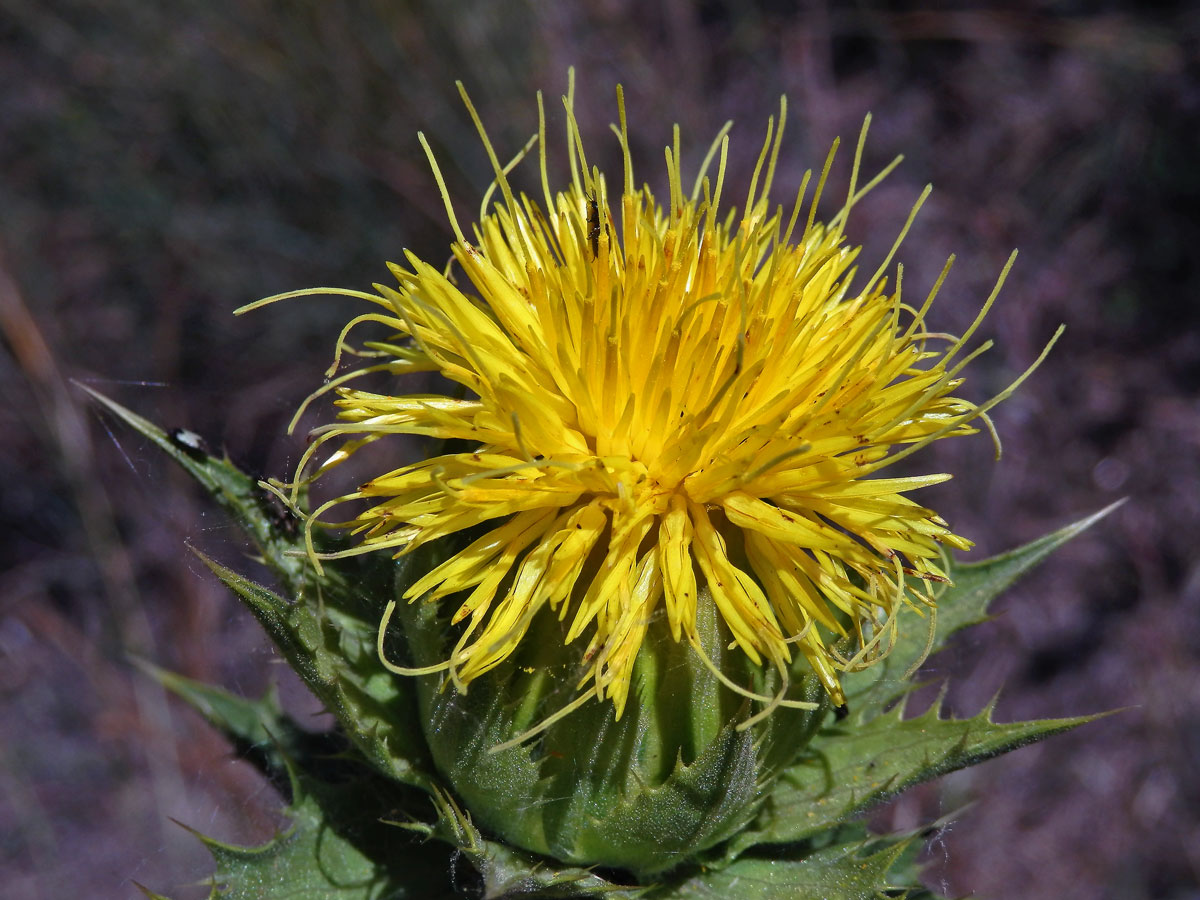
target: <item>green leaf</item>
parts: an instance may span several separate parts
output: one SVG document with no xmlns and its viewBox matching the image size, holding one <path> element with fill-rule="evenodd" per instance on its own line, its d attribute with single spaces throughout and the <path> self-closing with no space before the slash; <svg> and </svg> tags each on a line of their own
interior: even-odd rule
<svg viewBox="0 0 1200 900">
<path fill-rule="evenodd" d="M 366 898 L 393 898 L 472 895 L 455 884 L 468 879 L 456 871 L 448 851 L 437 845 L 413 848 L 414 835 L 436 839 L 455 847 L 478 872 L 486 897 L 610 897 L 627 900 L 641 895 L 645 889 L 616 885 L 583 868 L 548 865 L 545 859 L 484 839 L 450 797 L 437 790 L 433 795 L 439 816 L 434 825 L 424 824 L 409 809 L 414 798 L 362 771 L 355 758 L 339 755 L 333 736 L 304 732 L 280 708 L 274 690 L 253 701 L 140 661 L 141 668 L 204 715 L 234 742 L 240 756 L 249 757 L 282 789 L 298 793 L 289 810 L 291 827 L 268 843 L 258 848 L 239 848 L 199 835 L 217 862 L 214 897 L 290 898 L 296 896 Z M 153 900 L 167 899 L 140 887 Z M 399 820 L 400 828 L 383 820 Z"/>
<path fill-rule="evenodd" d="M 654 896 L 656 900 L 702 900 L 709 898 L 748 900 L 874 900 L 881 897 L 914 897 L 915 885 L 897 884 L 889 877 L 889 872 L 913 842 L 914 836 L 908 835 L 894 842 L 883 839 L 834 844 L 797 859 L 742 858 L 725 868 L 695 876 L 676 888 Z M 869 853 L 868 846 L 874 843 L 884 843 L 883 848 Z"/>
<path fill-rule="evenodd" d="M 375 653 L 376 623 L 365 621 L 336 604 L 337 593 L 324 603 L 320 597 L 291 605 L 278 595 L 201 554 L 197 555 L 249 607 L 295 670 L 338 721 L 353 744 L 381 771 L 404 783 L 430 790 L 436 785 L 430 774 L 433 770 L 417 724 L 416 707 L 405 681 L 385 671 Z"/>
<path fill-rule="evenodd" d="M 163 669 L 143 660 L 134 660 L 138 667 L 164 687 L 193 707 L 230 740 L 238 756 L 250 761 L 278 786 L 287 785 L 287 758 L 302 759 L 320 742 L 321 735 L 304 730 L 281 709 L 277 693 L 272 686 L 259 700 L 251 700 L 230 693 L 221 688 L 203 683 Z"/>
<path fill-rule="evenodd" d="M 377 777 L 327 784 L 301 774 L 294 779 L 289 828 L 259 848 L 236 847 L 202 837 L 216 864 L 212 897 L 224 900 L 285 900 L 333 898 L 344 900 L 434 900 L 459 896 L 452 881 L 454 866 L 451 849 L 440 844 L 419 844 L 410 833 L 383 820 L 406 815 L 390 804 L 403 801 L 389 794 Z"/>
<path fill-rule="evenodd" d="M 949 589 L 944 611 L 939 610 L 937 649 L 941 646 L 950 635 L 966 627 L 986 620 L 988 606 L 998 595 L 1060 547 L 1104 518 L 1123 504 L 1122 499 L 1088 516 L 1016 549 L 976 563 L 957 564 L 953 565 L 953 586 Z"/>
<path fill-rule="evenodd" d="M 139 661 L 140 667 L 199 711 L 232 741 L 239 754 L 257 765 L 282 790 L 291 794 L 290 827 L 262 847 L 239 848 L 196 834 L 209 849 L 217 865 L 212 898 L 287 898 L 300 897 L 393 898 L 454 896 L 447 874 L 452 866 L 446 850 L 413 847 L 413 835 L 381 820 L 413 817 L 406 809 L 418 805 L 422 813 L 428 808 L 422 794 L 409 794 L 364 766 L 359 755 L 347 756 L 344 736 L 305 732 L 283 712 L 273 689 L 258 701 L 249 700 Z"/>
<path fill-rule="evenodd" d="M 980 762 L 1094 720 L 1095 716 L 997 724 L 990 719 L 995 703 L 968 719 L 940 718 L 940 700 L 923 714 L 911 719 L 903 719 L 903 705 L 867 722 L 826 730 L 814 740 L 805 754 L 780 777 L 754 825 L 731 842 L 730 854 L 736 855 L 751 846 L 802 841 L 835 827 L 913 785 Z"/>
<path fill-rule="evenodd" d="M 1016 549 L 976 563 L 960 563 L 952 557 L 946 572 L 952 581 L 937 597 L 936 628 L 931 642 L 929 636 L 930 622 L 908 608 L 900 612 L 899 637 L 887 658 L 863 671 L 843 676 L 852 722 L 868 721 L 914 687 L 908 675 L 926 656 L 943 648 L 951 635 L 964 628 L 987 620 L 989 604 L 1014 582 L 1044 560 L 1049 554 L 1105 517 L 1125 501 L 1119 501 L 1089 516 Z"/>
<path fill-rule="evenodd" d="M 155 444 L 194 478 L 249 536 L 261 553 L 264 561 L 290 592 L 299 593 L 308 582 L 311 566 L 303 556 L 304 545 L 297 533 L 296 522 L 273 494 L 262 487 L 258 481 L 240 470 L 227 458 L 214 457 L 200 435 L 179 429 L 168 433 L 120 404 L 87 386 L 78 384 L 86 393 L 132 428 Z"/>
<path fill-rule="evenodd" d="M 226 459 L 212 455 L 198 436 L 190 433 L 168 433 L 128 409 L 83 385 L 91 396 L 162 449 L 196 479 L 246 532 L 293 602 L 198 553 L 201 559 L 254 613 L 294 669 L 336 718 L 353 744 L 381 771 L 408 784 L 432 790 L 432 764 L 421 736 L 412 684 L 385 671 L 375 651 L 379 615 L 393 588 L 397 564 L 380 554 L 341 560 L 326 565 L 320 576 L 308 560 L 302 528 L 286 514 L 276 497 Z M 322 533 L 314 536 L 317 551 L 339 550 L 345 544 Z"/>
<path fill-rule="evenodd" d="M 286 783 L 281 786 L 292 799 L 285 812 L 289 826 L 259 847 L 237 847 L 192 831 L 211 853 L 215 863 L 210 900 L 295 900 L 299 898 L 351 900 L 435 900 L 463 896 L 457 881 L 456 849 L 439 841 L 429 842 L 433 830 L 418 823 L 430 814 L 430 795 L 386 778 L 352 751 L 347 753 L 344 737 L 337 746 L 321 745 L 320 740 L 331 735 L 304 735 L 304 740 L 273 743 L 274 759 Z M 178 676 L 159 672 L 166 684 L 205 711 L 214 722 L 250 741 L 274 737 L 273 727 L 286 722 L 272 696 L 262 701 L 246 701 Z M 265 717 L 253 724 L 255 710 Z"/>
</svg>

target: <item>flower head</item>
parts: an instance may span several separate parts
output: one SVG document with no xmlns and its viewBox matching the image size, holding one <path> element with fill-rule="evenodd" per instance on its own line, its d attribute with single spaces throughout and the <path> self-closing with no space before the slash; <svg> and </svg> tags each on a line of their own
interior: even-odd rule
<svg viewBox="0 0 1200 900">
<path fill-rule="evenodd" d="M 771 123 L 741 214 L 723 205 L 727 136 L 722 130 L 690 192 L 685 190 L 678 139 L 666 150 L 668 191 L 663 203 L 634 181 L 623 105 L 618 92 L 624 173 L 616 192 L 587 161 L 569 96 L 565 98 L 571 183 L 555 193 L 548 182 L 544 112 L 535 141 L 541 163 L 541 201 L 513 192 L 503 167 L 464 93 L 493 165 L 499 195 L 467 238 L 445 200 L 455 235 L 452 266 L 443 271 L 410 254 L 392 269 L 399 287 L 353 294 L 380 307 L 352 321 L 342 336 L 366 321 L 388 326 L 394 336 L 365 345 L 380 361 L 336 379 L 338 422 L 319 428 L 300 470 L 330 441 L 343 441 L 310 479 L 385 435 L 410 434 L 456 442 L 451 451 L 381 474 L 313 512 L 314 521 L 336 502 L 368 502 L 349 524 L 361 538 L 353 553 L 381 549 L 403 554 L 447 536 L 464 534 L 459 550 L 408 588 L 407 600 L 451 598 L 462 634 L 442 665 L 407 672 L 445 670 L 460 688 L 509 657 L 544 607 L 557 613 L 565 642 L 585 645 L 582 698 L 607 697 L 621 716 L 634 662 L 652 617 L 665 614 L 671 636 L 700 648 L 695 629 L 697 604 L 710 596 L 736 645 L 752 660 L 788 672 L 794 653 L 802 654 L 836 703 L 844 703 L 838 673 L 859 668 L 887 653 L 901 608 L 933 609 L 944 547 L 970 548 L 942 518 L 907 495 L 951 476 L 876 477 L 880 470 L 939 437 L 968 434 L 993 403 L 977 404 L 958 397 L 965 339 L 930 332 L 924 319 L 942 278 L 919 307 L 908 305 L 884 275 L 892 255 L 865 281 L 855 278 L 858 252 L 843 235 L 852 206 L 872 185 L 857 185 L 861 138 L 846 203 L 826 224 L 814 218 L 833 152 L 806 203 L 807 175 L 793 203 L 773 208 L 769 198 L 787 107 Z M 347 380 L 370 372 L 436 372 L 458 387 L 442 393 L 400 395 L 352 389 Z"/>
</svg>

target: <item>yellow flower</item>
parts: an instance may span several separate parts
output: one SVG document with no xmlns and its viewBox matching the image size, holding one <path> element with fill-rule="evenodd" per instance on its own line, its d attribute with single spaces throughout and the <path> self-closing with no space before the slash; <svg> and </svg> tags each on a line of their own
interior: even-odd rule
<svg viewBox="0 0 1200 900">
<path fill-rule="evenodd" d="M 772 121 L 741 214 L 722 208 L 728 125 L 718 136 L 689 194 L 683 187 L 678 130 L 666 154 L 669 191 L 664 205 L 634 180 L 622 96 L 617 90 L 624 175 L 615 195 L 585 156 L 569 93 L 565 99 L 571 184 L 555 194 L 548 181 L 544 113 L 539 95 L 539 133 L 509 166 L 501 166 L 471 101 L 462 93 L 494 166 L 500 197 L 489 209 L 490 191 L 470 241 L 454 217 L 442 178 L 422 135 L 454 229 L 453 264 L 445 272 L 406 252 L 407 265 L 391 265 L 398 289 L 375 285 L 378 295 L 325 289 L 373 301 L 380 309 L 351 321 L 339 340 L 339 357 L 349 330 L 367 322 L 389 326 L 394 336 L 365 346 L 380 362 L 335 379 L 339 422 L 318 428 L 295 485 L 315 452 L 334 439 L 345 441 L 307 480 L 385 435 L 412 434 L 465 443 L 467 448 L 396 468 L 314 511 L 312 522 L 334 504 L 356 499 L 370 504 L 349 523 L 362 538 L 354 553 L 386 548 L 400 554 L 470 528 L 473 541 L 410 586 L 406 599 L 452 597 L 462 636 L 444 664 L 413 672 L 446 671 L 460 689 L 507 658 L 519 646 L 534 616 L 547 607 L 557 613 L 565 643 L 586 642 L 580 699 L 607 697 L 621 716 L 634 661 L 650 621 L 663 611 L 672 636 L 700 647 L 695 630 L 697 604 L 705 585 L 737 646 L 756 663 L 770 663 L 786 678 L 794 652 L 802 653 L 836 704 L 844 703 L 838 672 L 859 669 L 888 652 L 901 608 L 934 609 L 933 585 L 945 581 L 941 547 L 970 548 L 941 518 L 905 495 L 951 476 L 869 477 L 936 438 L 964 434 L 1000 397 L 978 405 L 955 395 L 967 357 L 959 354 L 995 295 L 962 339 L 928 330 L 925 315 L 951 263 L 918 309 L 884 278 L 892 253 L 866 281 L 854 277 L 859 248 L 847 245 L 844 231 L 852 205 L 892 168 L 859 187 L 860 138 L 846 204 L 825 224 L 814 215 L 836 143 L 805 212 L 806 176 L 793 204 L 773 208 L 768 201 L 787 107 Z M 350 389 L 345 380 L 370 372 L 437 372 L 460 389 L 401 396 Z M 536 142 L 540 159 L 542 204 L 512 190 L 506 175 Z M 704 176 L 716 157 L 715 183 Z"/>
</svg>

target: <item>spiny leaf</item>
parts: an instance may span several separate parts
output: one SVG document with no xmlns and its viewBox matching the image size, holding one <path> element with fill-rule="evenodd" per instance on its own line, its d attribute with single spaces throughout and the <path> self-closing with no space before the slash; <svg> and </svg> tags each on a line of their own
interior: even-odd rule
<svg viewBox="0 0 1200 900">
<path fill-rule="evenodd" d="M 294 799 L 287 812 L 290 821 L 287 829 L 259 847 L 236 847 L 195 832 L 217 863 L 210 900 L 292 900 L 298 898 L 353 900 L 431 900 L 472 897 L 481 900 L 607 897 L 616 900 L 636 900 L 646 889 L 617 885 L 586 869 L 559 865 L 484 838 L 449 795 L 439 792 L 433 795 L 439 818 L 432 824 L 424 823 L 409 807 L 411 796 L 367 770 L 358 770 L 358 776 L 328 782 L 289 760 L 288 768 Z"/>
<path fill-rule="evenodd" d="M 229 461 L 211 455 L 196 435 L 170 435 L 145 419 L 85 386 L 88 393 L 137 431 L 147 437 L 190 473 L 247 533 L 294 602 L 198 553 L 200 557 L 257 617 L 292 666 L 337 719 L 352 742 L 384 772 L 404 782 L 428 788 L 431 766 L 422 740 L 410 683 L 388 674 L 375 655 L 376 627 L 383 600 L 392 590 L 397 565 L 379 555 L 337 561 L 319 577 L 305 556 L 304 541 L 291 520 L 281 517 L 274 497 Z M 320 536 L 318 550 L 340 549 L 340 543 Z"/>
<path fill-rule="evenodd" d="M 288 809 L 289 827 L 259 847 L 236 847 L 189 829 L 209 850 L 216 864 L 211 900 L 281 900 L 299 897 L 377 900 L 478 896 L 473 880 L 455 862 L 455 853 L 478 871 L 484 898 L 576 898 L 610 896 L 620 900 L 634 900 L 643 890 L 614 884 L 583 868 L 554 866 L 542 859 L 485 839 L 448 794 L 434 788 L 435 823 L 423 823 L 428 807 L 393 782 L 386 781 L 354 759 L 315 752 L 312 745 L 296 739 L 299 730 L 280 710 L 272 692 L 259 701 L 251 701 L 142 663 L 154 677 L 194 705 L 222 730 L 244 742 L 269 743 L 272 762 L 293 799 Z M 438 840 L 416 845 L 417 835 Z M 167 900 L 144 889 L 148 897 Z"/>
<path fill-rule="evenodd" d="M 206 684 L 163 669 L 143 660 L 134 661 L 149 676 L 194 708 L 233 743 L 237 755 L 252 762 L 279 787 L 287 781 L 285 758 L 301 759 L 316 748 L 322 736 L 304 730 L 280 708 L 276 690 L 272 686 L 260 700 L 251 700 L 230 693 L 218 687 Z"/>
<path fill-rule="evenodd" d="M 674 889 L 654 896 L 656 900 L 702 900 L 709 898 L 748 900 L 871 900 L 882 897 L 904 897 L 919 889 L 915 884 L 894 884 L 888 873 L 915 839 L 910 834 L 893 843 L 880 839 L 884 846 L 874 852 L 867 852 L 867 842 L 840 843 L 825 847 L 799 859 L 741 858 L 725 868 L 695 876 Z"/>
<path fill-rule="evenodd" d="M 295 524 L 273 495 L 261 487 L 256 479 L 239 470 L 227 457 L 219 458 L 211 453 L 198 434 L 177 429 L 169 433 L 115 401 L 85 385 L 78 384 L 90 396 L 132 428 L 153 442 L 194 478 L 250 537 L 273 572 L 290 591 L 298 592 L 306 582 L 310 565 L 297 551 L 304 551 L 303 541 L 295 534 Z"/>
<path fill-rule="evenodd" d="M 85 385 L 80 387 L 123 421 L 156 444 L 196 480 L 247 534 L 289 597 L 333 606 L 365 619 L 376 620 L 382 608 L 381 598 L 389 595 L 396 567 L 384 554 L 358 556 L 326 567 L 323 576 L 318 576 L 308 557 L 302 527 L 272 492 L 263 487 L 261 482 L 237 468 L 228 458 L 214 457 L 197 434 L 176 430 L 168 434 L 154 424 Z M 346 542 L 322 532 L 313 535 L 315 548 L 319 553 L 345 549 Z"/>
<path fill-rule="evenodd" d="M 382 823 L 382 817 L 404 814 L 388 807 L 389 797 L 376 778 L 325 785 L 299 773 L 294 783 L 294 801 L 288 812 L 291 821 L 288 829 L 260 847 L 238 848 L 205 837 L 204 841 L 216 863 L 213 897 L 228 900 L 289 900 L 300 898 L 354 900 L 434 900 L 458 896 L 451 881 L 452 851 L 440 844 L 418 845 L 401 829 Z"/>
<path fill-rule="evenodd" d="M 1120 500 L 1092 514 L 1014 550 L 975 563 L 955 564 L 953 568 L 953 586 L 946 591 L 950 595 L 939 607 L 937 648 L 941 646 L 949 636 L 957 631 L 986 620 L 988 606 L 998 595 L 1060 547 L 1092 526 L 1120 507 L 1126 501 Z"/>
<path fill-rule="evenodd" d="M 416 721 L 415 707 L 409 692 L 401 690 L 405 683 L 386 672 L 374 654 L 375 625 L 358 619 L 335 606 L 312 601 L 290 604 L 268 589 L 249 580 L 203 555 L 198 554 L 208 567 L 247 604 L 295 670 L 340 723 L 349 738 L 374 766 L 400 781 L 429 790 L 433 783 L 428 773 L 432 772 Z"/>
<path fill-rule="evenodd" d="M 1004 590 L 1046 558 L 1049 554 L 1099 521 L 1121 505 L 1121 501 L 1023 546 L 983 561 L 964 564 L 952 558 L 946 571 L 952 581 L 937 597 L 936 628 L 931 643 L 928 636 L 929 620 L 908 609 L 900 611 L 899 636 L 887 658 L 863 671 L 846 675 L 843 679 L 852 722 L 864 722 L 877 715 L 892 702 L 912 690 L 913 684 L 905 675 L 927 655 L 942 649 L 951 635 L 964 628 L 987 620 L 989 604 Z"/>
<path fill-rule="evenodd" d="M 904 720 L 902 705 L 865 723 L 824 731 L 778 782 L 753 827 L 733 840 L 730 851 L 735 854 L 757 844 L 788 843 L 803 840 L 835 827 L 871 807 L 913 785 L 974 764 L 1094 720 L 1095 716 L 997 724 L 991 720 L 994 703 L 968 719 L 940 718 L 940 701 L 919 717 Z"/>
</svg>

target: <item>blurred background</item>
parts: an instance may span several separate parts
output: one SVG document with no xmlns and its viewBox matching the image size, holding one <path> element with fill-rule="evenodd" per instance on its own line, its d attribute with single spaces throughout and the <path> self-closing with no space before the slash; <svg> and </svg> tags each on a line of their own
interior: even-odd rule
<svg viewBox="0 0 1200 900">
<path fill-rule="evenodd" d="M 595 160 L 614 168 L 614 84 L 624 83 L 641 177 L 661 189 L 662 149 L 678 121 L 692 171 L 723 121 L 735 119 L 728 185 L 745 184 L 780 93 L 789 96 L 789 130 L 775 196 L 785 198 L 838 134 L 852 142 L 867 111 L 875 115 L 866 155 L 872 169 L 903 152 L 908 161 L 856 211 L 849 232 L 878 260 L 925 182 L 936 189 L 901 252 L 911 296 L 923 296 L 949 253 L 959 257 L 932 324 L 956 332 L 969 324 L 1013 246 L 1022 254 L 982 334 L 998 343 L 974 368 L 965 393 L 983 400 L 1031 362 L 1060 321 L 1068 332 L 1036 376 L 995 414 L 1006 455 L 996 464 L 986 437 L 944 443 L 923 455 L 921 469 L 961 473 L 924 496 L 987 555 L 1024 542 L 1125 496 L 1128 503 L 1006 596 L 997 619 L 967 634 L 928 666 L 931 677 L 952 677 L 951 708 L 971 715 L 1003 686 L 998 718 L 1068 715 L 1128 707 L 1118 715 L 908 795 L 875 815 L 879 827 L 909 827 L 980 801 L 929 842 L 929 879 L 946 891 L 1000 898 L 1200 898 L 1200 490 L 1200 273 L 1194 260 L 1200 241 L 1200 15 L 1192 3 L 1024 2 L 1004 5 L 703 0 L 554 2 L 403 0 L 0 0 L 0 819 L 0 883 L 4 897 L 136 897 L 135 880 L 184 900 L 205 895 L 206 853 L 179 823 L 228 841 L 262 841 L 278 823 L 279 798 L 195 716 L 168 700 L 126 663 L 129 653 L 248 694 L 280 681 L 293 709 L 316 716 L 251 620 L 190 555 L 188 545 L 238 564 L 247 548 L 201 493 L 143 442 L 95 411 L 74 381 L 96 388 L 166 427 L 187 426 L 254 472 L 287 475 L 303 445 L 283 432 L 295 406 L 319 383 L 350 301 L 309 298 L 235 320 L 234 307 L 277 291 L 327 284 L 367 289 L 407 247 L 438 264 L 448 256 L 449 227 L 414 133 L 427 134 L 468 219 L 491 172 L 453 85 L 464 80 L 504 156 L 536 129 L 535 90 L 544 89 L 558 135 L 568 65 L 578 69 L 580 114 Z"/>
</svg>

